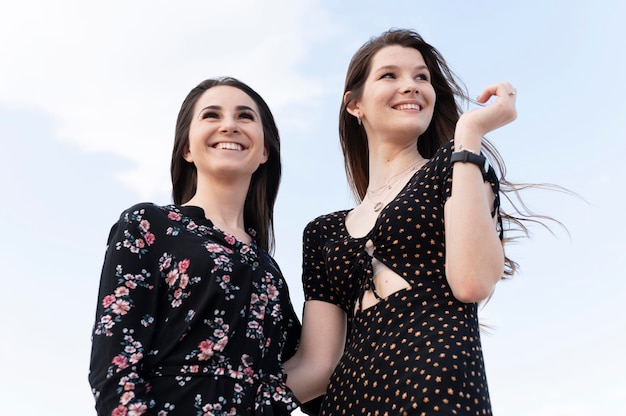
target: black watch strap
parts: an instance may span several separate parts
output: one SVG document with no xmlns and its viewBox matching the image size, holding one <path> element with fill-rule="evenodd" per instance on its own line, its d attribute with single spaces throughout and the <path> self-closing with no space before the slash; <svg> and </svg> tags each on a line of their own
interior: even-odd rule
<svg viewBox="0 0 626 416">
<path fill-rule="evenodd" d="M 471 163 L 477 165 L 481 170 L 484 177 L 489 168 L 489 164 L 487 158 L 481 154 L 477 154 L 467 150 L 460 150 L 452 153 L 451 160 L 450 158 L 451 163 L 459 162 L 466 163 Z"/>
</svg>

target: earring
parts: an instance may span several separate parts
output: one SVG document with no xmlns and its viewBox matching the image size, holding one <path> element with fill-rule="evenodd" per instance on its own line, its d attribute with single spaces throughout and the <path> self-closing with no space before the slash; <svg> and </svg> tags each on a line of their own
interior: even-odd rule
<svg viewBox="0 0 626 416">
<path fill-rule="evenodd" d="M 356 115 L 358 125 L 360 126 L 362 125 L 362 121 L 359 115 Z"/>
</svg>

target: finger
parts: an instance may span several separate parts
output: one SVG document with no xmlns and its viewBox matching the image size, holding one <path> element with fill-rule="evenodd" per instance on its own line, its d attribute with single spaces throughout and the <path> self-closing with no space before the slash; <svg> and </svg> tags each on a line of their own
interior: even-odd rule
<svg viewBox="0 0 626 416">
<path fill-rule="evenodd" d="M 506 82 L 501 82 L 503 83 L 494 84 L 486 88 L 478 97 L 476 101 L 480 103 L 484 103 L 488 101 L 492 96 L 503 97 L 508 97 L 515 98 L 517 91 L 510 83 Z"/>
</svg>

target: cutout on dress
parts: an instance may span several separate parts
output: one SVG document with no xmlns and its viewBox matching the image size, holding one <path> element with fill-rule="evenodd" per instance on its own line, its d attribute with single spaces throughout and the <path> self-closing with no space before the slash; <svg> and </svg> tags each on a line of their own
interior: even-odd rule
<svg viewBox="0 0 626 416">
<path fill-rule="evenodd" d="M 374 246 L 372 240 L 368 240 L 365 246 L 365 250 L 368 255 L 372 257 L 372 280 L 367 285 L 368 289 L 364 290 L 362 298 L 357 299 L 355 307 L 355 313 L 367 310 L 397 292 L 410 289 L 411 287 L 410 283 L 405 279 L 384 264 L 373 257 Z"/>
</svg>

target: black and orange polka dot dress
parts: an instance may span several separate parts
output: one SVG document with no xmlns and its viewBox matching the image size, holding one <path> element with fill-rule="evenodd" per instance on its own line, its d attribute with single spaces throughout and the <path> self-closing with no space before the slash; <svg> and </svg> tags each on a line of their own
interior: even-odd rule
<svg viewBox="0 0 626 416">
<path fill-rule="evenodd" d="M 451 193 L 451 179 L 452 167 L 449 160 L 454 144 L 450 141 L 442 146 L 428 162 L 416 172 L 396 198 L 382 210 L 373 229 L 363 238 L 351 238 L 345 226 L 347 211 L 340 211 L 319 217 L 308 224 L 304 232 L 304 270 L 303 281 L 306 300 L 320 300 L 339 305 L 348 315 L 349 331 L 345 352 L 332 377 L 322 407 L 321 415 L 491 415 L 491 408 L 481 346 L 476 304 L 461 302 L 455 299 L 447 282 L 444 269 L 445 248 L 443 215 L 444 204 Z M 365 251 L 368 240 L 374 242 L 373 256 L 406 280 L 411 287 L 394 293 L 362 311 L 354 312 L 355 301 L 366 290 L 372 287 L 372 257 Z M 494 170 L 490 169 L 486 176 L 496 196 L 494 213 L 498 207 L 498 183 Z"/>
</svg>

